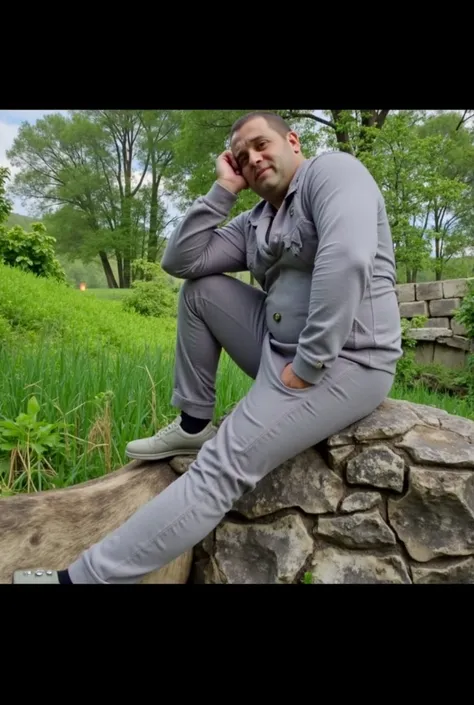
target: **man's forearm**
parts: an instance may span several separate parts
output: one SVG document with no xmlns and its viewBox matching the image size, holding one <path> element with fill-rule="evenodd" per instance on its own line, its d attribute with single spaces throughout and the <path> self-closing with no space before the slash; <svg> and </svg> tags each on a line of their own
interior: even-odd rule
<svg viewBox="0 0 474 705">
<path fill-rule="evenodd" d="M 241 218 L 237 218 L 222 228 L 218 226 L 226 219 L 238 196 L 216 181 L 208 193 L 196 199 L 172 234 L 167 244 L 161 263 L 163 270 L 177 277 L 189 278 L 227 271 L 238 271 L 243 269 L 245 264 L 245 245 Z"/>
</svg>

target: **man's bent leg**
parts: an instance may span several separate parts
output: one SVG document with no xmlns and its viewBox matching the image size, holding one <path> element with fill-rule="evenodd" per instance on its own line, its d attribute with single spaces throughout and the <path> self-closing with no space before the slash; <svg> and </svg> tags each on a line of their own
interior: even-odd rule
<svg viewBox="0 0 474 705">
<path fill-rule="evenodd" d="M 185 281 L 181 289 L 179 299 L 174 388 L 171 403 L 183 412 L 174 422 L 151 437 L 130 441 L 125 450 L 127 457 L 138 459 L 162 459 L 178 454 L 196 453 L 202 445 L 215 435 L 215 429 L 211 423 L 215 401 L 215 381 L 221 352 L 224 348 L 238 366 L 251 377 L 255 378 L 260 362 L 261 351 L 266 329 L 264 292 L 227 275 L 214 275 Z"/>
<path fill-rule="evenodd" d="M 160 568 L 195 545 L 213 530 L 242 495 L 256 486 L 259 481 L 280 464 L 372 412 L 388 396 L 394 377 L 387 373 L 368 369 L 340 358 L 315 386 L 299 390 L 287 389 L 280 380 L 281 371 L 288 360 L 273 352 L 265 339 L 262 360 L 255 384 L 222 424 L 216 436 L 205 444 L 187 472 L 134 514 L 124 525 L 85 552 L 68 569 L 73 583 L 137 583 L 148 573 Z"/>
<path fill-rule="evenodd" d="M 265 314 L 265 295 L 263 291 L 226 275 L 213 275 L 194 280 L 187 280 L 183 285 L 180 295 L 178 317 L 178 328 L 174 385 L 172 404 L 190 415 L 206 419 L 212 417 L 215 403 L 215 380 L 222 347 L 240 368 L 254 380 L 259 367 L 262 347 L 266 331 Z"/>
</svg>

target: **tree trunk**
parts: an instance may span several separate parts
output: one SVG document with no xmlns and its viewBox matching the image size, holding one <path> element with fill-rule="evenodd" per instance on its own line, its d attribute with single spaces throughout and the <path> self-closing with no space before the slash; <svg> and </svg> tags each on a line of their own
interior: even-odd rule
<svg viewBox="0 0 474 705">
<path fill-rule="evenodd" d="M 123 265 L 121 252 L 117 250 L 116 251 L 116 255 L 117 267 L 119 279 L 120 288 L 124 288 L 123 269 Z"/>
<path fill-rule="evenodd" d="M 108 288 L 118 288 L 118 286 L 111 266 L 106 253 L 103 251 L 99 251 L 99 254 L 104 271 L 106 277 Z"/>
<path fill-rule="evenodd" d="M 158 192 L 160 180 L 160 177 L 156 178 L 156 167 L 154 163 L 152 165 L 152 187 L 151 191 L 150 214 L 149 234 L 148 243 L 148 254 L 147 258 L 149 262 L 156 262 L 157 256 L 157 239 L 158 217 Z"/>
</svg>

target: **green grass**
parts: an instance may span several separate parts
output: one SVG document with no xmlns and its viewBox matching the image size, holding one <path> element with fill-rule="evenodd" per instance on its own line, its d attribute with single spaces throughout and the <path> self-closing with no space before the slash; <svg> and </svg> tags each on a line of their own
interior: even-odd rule
<svg viewBox="0 0 474 705">
<path fill-rule="evenodd" d="M 410 402 L 434 406 L 446 410 L 448 413 L 469 418 L 474 420 L 474 405 L 466 398 L 459 398 L 434 392 L 419 386 L 415 388 L 399 384 L 395 384 L 389 396 L 395 399 L 410 401 Z"/>
<path fill-rule="evenodd" d="M 13 334 L 18 334 L 31 341 L 38 337 L 55 339 L 62 345 L 79 345 L 88 346 L 91 354 L 104 351 L 110 348 L 121 351 L 148 348 L 154 350 L 160 348 L 168 339 L 175 329 L 175 320 L 171 318 L 154 319 L 146 318 L 134 313 L 123 311 L 116 301 L 102 300 L 73 288 L 34 276 L 0 264 L 0 319 L 8 321 Z"/>
<path fill-rule="evenodd" d="M 121 301 L 129 293 L 130 289 L 121 289 L 99 288 L 93 288 L 87 289 L 83 292 L 80 292 L 85 296 L 92 296 L 102 300 Z"/>
<path fill-rule="evenodd" d="M 5 347 L 0 350 L 0 368 L 9 370 L 9 375 L 2 375 L 0 383 L 1 416 L 12 419 L 25 410 L 28 398 L 34 394 L 40 405 L 40 419 L 50 422 L 64 421 L 72 425 L 67 443 L 67 452 L 56 458 L 57 486 L 64 486 L 90 479 L 127 462 L 124 453 L 125 446 L 129 440 L 151 434 L 159 427 L 167 424 L 178 413 L 170 404 L 173 382 L 174 350 L 173 339 L 170 335 L 167 343 L 154 350 L 143 350 L 137 355 L 130 350 L 121 354 L 105 349 L 101 355 L 91 357 L 87 348 L 77 345 L 59 346 L 44 340 L 26 350 Z M 243 395 L 251 382 L 243 373 L 236 373 L 233 362 L 224 354 L 219 370 L 217 383 L 218 395 L 216 418 L 222 416 L 237 398 Z M 109 451 L 100 446 L 105 443 L 111 445 Z"/>
<path fill-rule="evenodd" d="M 129 440 L 149 435 L 168 423 L 178 412 L 170 403 L 173 385 L 176 320 L 172 318 L 153 319 L 122 311 L 118 302 L 55 284 L 0 265 L 0 418 L 13 420 L 27 408 L 28 399 L 35 396 L 40 405 L 39 420 L 49 423 L 64 422 L 70 424 L 63 449 L 48 456 L 56 474 L 48 478 L 49 486 L 64 487 L 96 477 L 126 463 L 124 449 Z M 223 352 L 216 382 L 217 396 L 215 421 L 228 411 L 250 388 L 252 381 Z M 474 418 L 474 410 L 467 400 L 433 393 L 422 388 L 412 389 L 396 384 L 392 391 L 392 397 L 440 407 L 454 414 Z M 0 491 L 7 491 L 9 469 L 8 454 L 0 452 Z M 20 483 L 12 489 L 24 491 L 26 487 Z"/>
</svg>

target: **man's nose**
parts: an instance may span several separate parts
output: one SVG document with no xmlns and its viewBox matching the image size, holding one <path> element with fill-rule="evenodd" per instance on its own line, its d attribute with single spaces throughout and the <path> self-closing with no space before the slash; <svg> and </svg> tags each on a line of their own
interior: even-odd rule
<svg viewBox="0 0 474 705">
<path fill-rule="evenodd" d="M 256 151 L 250 151 L 249 156 L 249 160 L 250 164 L 254 166 L 258 164 L 262 161 L 262 157 L 260 153 Z"/>
</svg>

